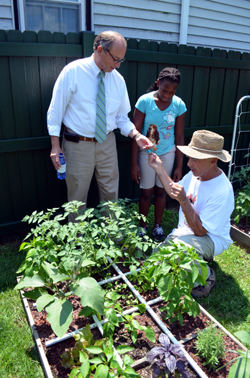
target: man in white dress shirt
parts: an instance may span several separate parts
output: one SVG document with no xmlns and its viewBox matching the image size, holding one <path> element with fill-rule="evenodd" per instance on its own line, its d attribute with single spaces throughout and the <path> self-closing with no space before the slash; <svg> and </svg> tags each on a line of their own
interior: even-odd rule
<svg viewBox="0 0 250 378">
<path fill-rule="evenodd" d="M 56 171 L 60 168 L 59 155 L 63 151 L 67 165 L 66 181 L 68 194 L 68 201 L 75 200 L 81 201 L 86 204 L 89 187 L 94 173 L 98 184 L 100 201 L 117 200 L 119 175 L 115 135 L 112 130 L 119 128 L 122 134 L 135 139 L 139 147 L 146 149 L 152 148 L 152 143 L 144 136 L 137 131 L 134 125 L 128 118 L 128 113 L 131 109 L 126 86 L 124 79 L 116 70 L 124 60 L 127 45 L 126 41 L 119 33 L 111 31 L 99 33 L 94 42 L 94 53 L 90 57 L 74 61 L 64 67 L 55 84 L 52 97 L 47 116 L 48 131 L 51 137 L 52 150 L 50 155 Z M 99 75 L 102 70 L 105 74 L 104 78 L 106 109 L 106 127 L 107 139 L 100 144 L 95 138 L 96 124 L 97 91 L 98 89 Z M 59 139 L 62 124 L 64 125 L 64 136 L 61 150 Z M 68 220 L 73 221 L 73 215 Z"/>
</svg>

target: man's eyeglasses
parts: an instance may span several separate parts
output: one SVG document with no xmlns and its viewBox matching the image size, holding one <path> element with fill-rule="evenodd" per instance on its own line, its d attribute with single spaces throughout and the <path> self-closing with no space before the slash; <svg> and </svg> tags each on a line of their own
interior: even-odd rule
<svg viewBox="0 0 250 378">
<path fill-rule="evenodd" d="M 117 63 L 122 63 L 126 60 L 124 58 L 120 60 L 115 59 L 108 49 L 105 51 L 107 51 L 114 61 L 115 65 Z"/>
</svg>

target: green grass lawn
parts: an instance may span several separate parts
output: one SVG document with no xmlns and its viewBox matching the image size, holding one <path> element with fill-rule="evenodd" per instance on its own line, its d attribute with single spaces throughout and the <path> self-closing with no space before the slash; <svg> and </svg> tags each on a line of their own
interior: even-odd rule
<svg viewBox="0 0 250 378">
<path fill-rule="evenodd" d="M 240 330 L 244 330 L 249 332 L 250 328 L 250 254 L 243 248 L 234 244 L 229 247 L 229 249 L 219 256 L 215 257 L 214 262 L 210 266 L 215 270 L 216 278 L 216 284 L 209 296 L 199 301 L 200 304 L 226 328 L 232 333 Z"/>
<path fill-rule="evenodd" d="M 13 289 L 16 284 L 16 271 L 26 256 L 22 253 L 18 252 L 20 242 L 0 245 L 0 322 L 0 378 L 39 378 L 44 377 L 43 371 L 40 365 L 39 360 L 33 339 L 31 331 L 26 318 L 19 292 Z"/>
<path fill-rule="evenodd" d="M 25 257 L 24 253 L 18 252 L 20 241 L 13 243 L 7 243 L 0 245 L 0 346 L 0 378 L 30 378 L 43 377 L 43 372 L 41 368 L 32 335 L 25 316 L 19 292 L 13 290 L 16 283 L 16 271 Z M 226 328 L 232 333 L 241 330 L 250 331 L 250 254 L 243 248 L 233 244 L 230 248 L 221 255 L 216 257 L 211 265 L 215 272 L 217 281 L 215 286 L 209 296 L 205 299 L 199 299 L 199 303 L 215 318 Z M 165 232 L 169 232 L 167 228 L 170 221 L 169 217 L 165 213 L 163 225 Z"/>
</svg>

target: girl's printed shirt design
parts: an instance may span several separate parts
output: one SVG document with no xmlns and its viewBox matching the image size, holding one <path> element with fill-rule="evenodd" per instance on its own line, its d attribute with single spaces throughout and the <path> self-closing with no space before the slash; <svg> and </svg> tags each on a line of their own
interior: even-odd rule
<svg viewBox="0 0 250 378">
<path fill-rule="evenodd" d="M 172 101 L 168 108 L 162 111 L 158 108 L 155 102 L 154 97 L 154 92 L 151 92 L 141 96 L 138 100 L 135 106 L 136 108 L 145 114 L 144 122 L 142 130 L 142 134 L 148 137 L 153 144 L 153 151 L 159 156 L 160 156 L 168 152 L 174 147 L 175 143 L 175 122 L 177 117 L 185 112 L 186 112 L 186 107 L 184 102 L 180 98 L 175 95 L 173 96 Z"/>
<path fill-rule="evenodd" d="M 173 126 L 174 125 L 171 125 L 167 127 L 163 127 L 161 131 L 160 132 L 161 136 L 162 134 L 163 139 L 169 139 L 171 135 L 171 133 L 167 130 L 171 130 Z"/>
<path fill-rule="evenodd" d="M 161 148 L 163 143 L 167 143 L 165 141 L 166 139 L 170 139 L 172 136 L 174 139 L 174 129 L 175 119 L 177 116 L 175 112 L 170 110 L 171 111 L 167 111 L 162 117 L 162 121 L 161 123 L 158 127 L 155 125 L 151 124 L 147 130 L 146 137 L 150 138 L 149 139 L 153 144 L 153 151 L 156 151 Z"/>
<path fill-rule="evenodd" d="M 153 151 L 156 151 L 157 149 L 157 145 L 160 141 L 160 136 L 156 125 L 151 124 L 148 129 L 147 132 L 146 136 L 153 144 Z"/>
</svg>

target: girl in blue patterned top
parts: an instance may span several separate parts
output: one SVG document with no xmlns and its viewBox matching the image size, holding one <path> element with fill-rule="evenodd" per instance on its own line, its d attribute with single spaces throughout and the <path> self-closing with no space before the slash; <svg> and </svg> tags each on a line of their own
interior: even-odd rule
<svg viewBox="0 0 250 378">
<path fill-rule="evenodd" d="M 186 106 L 184 102 L 180 98 L 175 95 L 180 81 L 180 73 L 177 68 L 167 67 L 160 72 L 158 78 L 145 94 L 139 98 L 135 106 L 133 121 L 138 131 L 147 136 L 154 145 L 153 150 L 157 155 L 161 157 L 166 172 L 171 175 L 175 157 L 176 157 L 176 168 L 173 174 L 173 181 L 179 181 L 182 177 L 182 172 L 183 156 L 180 151 L 175 149 L 175 145 L 184 145 L 184 133 Z M 166 203 L 166 193 L 157 174 L 148 164 L 148 152 L 141 150 L 139 151 L 136 143 L 132 140 L 131 149 L 131 177 L 137 183 L 140 181 L 141 194 L 140 192 L 139 209 L 140 213 L 147 217 L 153 193 L 155 196 L 155 222 L 153 232 L 154 239 L 159 242 L 166 237 L 161 226 L 161 222 Z M 143 237 L 147 232 L 146 222 L 141 219 L 140 226 L 140 235 Z"/>
</svg>

